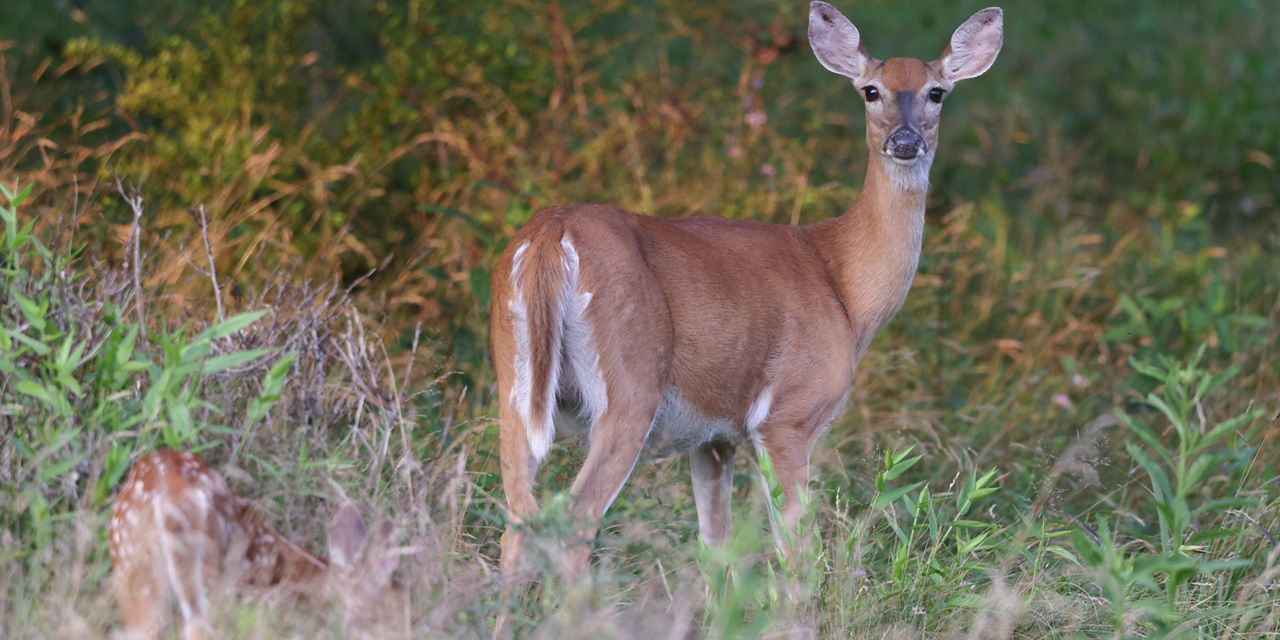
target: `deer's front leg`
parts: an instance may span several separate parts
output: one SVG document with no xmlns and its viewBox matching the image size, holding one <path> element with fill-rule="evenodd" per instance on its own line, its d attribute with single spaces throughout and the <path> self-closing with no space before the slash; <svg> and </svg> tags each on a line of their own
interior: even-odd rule
<svg viewBox="0 0 1280 640">
<path fill-rule="evenodd" d="M 785 553 L 794 556 L 803 550 L 806 537 L 798 528 L 803 511 L 800 494 L 807 491 L 809 475 L 808 465 L 813 438 L 810 433 L 816 433 L 817 429 L 789 428 L 784 424 L 766 424 L 760 429 L 757 447 L 768 454 L 774 473 L 774 478 L 783 491 L 784 505 L 780 512 L 775 512 L 775 507 L 769 499 L 767 482 L 765 495 L 776 540 Z"/>
<path fill-rule="evenodd" d="M 124 562 L 114 562 L 113 583 L 124 621 L 125 635 L 129 640 L 158 640 L 170 602 L 170 593 L 166 577 L 162 575 L 161 565 L 153 549 L 139 550 L 143 557 L 131 558 Z"/>
</svg>

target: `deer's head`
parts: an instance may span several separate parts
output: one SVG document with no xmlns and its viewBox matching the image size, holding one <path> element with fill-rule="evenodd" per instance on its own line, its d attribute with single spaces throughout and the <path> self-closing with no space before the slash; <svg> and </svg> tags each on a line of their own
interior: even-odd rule
<svg viewBox="0 0 1280 640">
<path fill-rule="evenodd" d="M 942 103 L 958 81 L 980 75 L 992 65 L 1002 45 L 1002 10 L 995 7 L 984 9 L 974 14 L 956 30 L 938 58 L 930 62 L 912 58 L 893 58 L 883 61 L 870 57 L 855 25 L 832 5 L 817 0 L 811 4 L 808 33 L 811 46 L 821 64 L 830 71 L 849 78 L 862 95 L 867 108 L 867 140 L 871 153 L 899 166 L 921 166 L 926 173 L 935 151 Z"/>
</svg>

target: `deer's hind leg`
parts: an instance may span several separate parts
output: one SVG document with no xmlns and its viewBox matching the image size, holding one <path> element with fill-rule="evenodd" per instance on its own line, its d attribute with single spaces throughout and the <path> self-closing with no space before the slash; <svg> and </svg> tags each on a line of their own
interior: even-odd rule
<svg viewBox="0 0 1280 640">
<path fill-rule="evenodd" d="M 207 532 L 206 522 L 208 514 L 199 508 L 180 508 L 172 504 L 167 508 L 161 507 L 159 517 L 161 523 L 158 550 L 161 556 L 170 587 L 178 603 L 183 619 L 183 637 L 187 640 L 199 640 L 211 634 L 212 628 L 209 621 L 208 574 L 220 555 L 220 550 L 215 547 Z"/>
<path fill-rule="evenodd" d="M 152 546 L 141 554 L 113 568 L 112 582 L 123 619 L 125 634 L 130 640 L 157 640 L 164 625 L 171 602 L 168 580 L 161 566 L 161 559 Z"/>
</svg>

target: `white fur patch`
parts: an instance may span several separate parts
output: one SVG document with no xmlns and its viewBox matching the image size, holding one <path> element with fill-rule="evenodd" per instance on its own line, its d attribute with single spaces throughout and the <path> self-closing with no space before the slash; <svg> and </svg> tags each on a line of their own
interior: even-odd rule
<svg viewBox="0 0 1280 640">
<path fill-rule="evenodd" d="M 550 449 L 556 430 L 556 398 L 562 384 L 572 385 L 580 400 L 583 417 L 592 424 L 607 410 L 608 400 L 606 384 L 599 365 L 599 354 L 594 346 L 591 328 L 586 313 L 593 293 L 579 289 L 580 257 L 570 238 L 564 236 L 560 243 L 562 251 L 563 287 L 559 304 L 552 305 L 558 317 L 551 318 L 549 329 L 554 332 L 549 375 L 543 415 L 532 416 L 532 362 L 530 357 L 531 341 L 527 303 L 524 297 L 521 279 L 528 242 L 518 248 L 514 256 L 511 277 L 515 293 L 508 306 L 512 313 L 516 347 L 515 364 L 516 380 L 509 399 L 524 423 L 531 455 L 540 462 Z"/>
<path fill-rule="evenodd" d="M 887 156 L 880 156 L 883 166 L 891 181 L 896 191 L 922 191 L 927 190 L 929 183 L 929 172 L 934 156 L 934 150 L 930 150 L 910 163 L 906 163 Z"/>
<path fill-rule="evenodd" d="M 752 403 L 748 411 L 744 425 L 748 432 L 753 432 L 763 424 L 767 417 L 771 408 L 772 398 L 772 391 L 770 387 L 765 387 Z"/>
<path fill-rule="evenodd" d="M 566 237 L 561 239 L 566 273 L 566 281 L 563 311 L 563 346 L 566 357 L 563 376 L 578 392 L 583 417 L 593 424 L 608 408 L 607 387 L 599 364 L 600 356 L 594 345 L 591 327 L 586 315 L 587 307 L 593 297 L 591 292 L 581 290 L 579 286 L 579 256 L 570 239 Z"/>
<path fill-rule="evenodd" d="M 527 307 L 521 280 L 524 255 L 530 245 L 527 241 L 515 251 L 510 278 L 514 291 L 514 297 L 507 303 L 512 315 L 513 331 L 516 344 L 514 359 L 515 381 L 508 400 L 519 415 L 525 427 L 531 455 L 540 462 L 550 449 L 553 432 L 550 414 L 554 403 L 548 404 L 548 416 L 532 416 L 532 383 L 531 340 Z M 558 349 L 554 358 L 558 360 Z"/>
<path fill-rule="evenodd" d="M 673 386 L 664 389 L 644 448 L 643 459 L 659 459 L 673 454 L 686 452 L 695 447 L 719 438 L 724 438 L 735 444 L 742 440 L 742 434 L 729 418 L 706 416 L 686 400 L 678 388 Z"/>
</svg>

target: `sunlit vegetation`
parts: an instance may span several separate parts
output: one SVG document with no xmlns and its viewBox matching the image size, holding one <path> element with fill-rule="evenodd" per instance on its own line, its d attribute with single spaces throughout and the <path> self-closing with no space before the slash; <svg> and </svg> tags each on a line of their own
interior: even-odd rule
<svg viewBox="0 0 1280 640">
<path fill-rule="evenodd" d="M 193 448 L 266 511 L 276 529 L 320 551 L 331 507 L 347 497 L 397 521 L 416 637 L 488 637 L 500 615 L 517 637 L 776 637 L 807 629 L 818 637 L 955 638 L 1259 638 L 1280 636 L 1280 446 L 1280 173 L 1279 13 L 1257 0 L 1225 4 L 1054 0 L 1006 6 L 1005 47 L 993 69 L 947 98 L 919 273 L 902 312 L 870 347 L 848 407 L 815 448 L 803 555 L 778 556 L 764 506 L 777 495 L 746 460 L 737 467 L 734 538 L 725 549 L 700 548 L 684 459 L 641 466 L 607 515 L 588 582 L 566 586 L 554 578 L 577 450 L 557 448 L 540 474 L 544 512 L 529 524 L 533 559 L 547 579 L 506 600 L 497 577 L 498 537 L 505 526 L 487 340 L 489 268 L 516 229 L 544 204 L 601 200 L 660 216 L 713 215 L 800 224 L 832 218 L 855 200 L 866 159 L 856 90 L 818 66 L 804 39 L 805 3 L 699 2 L 135 2 L 88 0 L 70 3 L 8 3 L 0 12 L 0 637 L 103 637 L 121 624 L 107 581 L 105 509 L 132 459 L 161 446 Z M 844 5 L 874 56 L 935 56 L 948 31 L 980 6 L 924 0 Z M 223 637 L 340 637 L 339 616 L 308 616 L 280 603 L 227 601 L 215 611 Z"/>
</svg>

